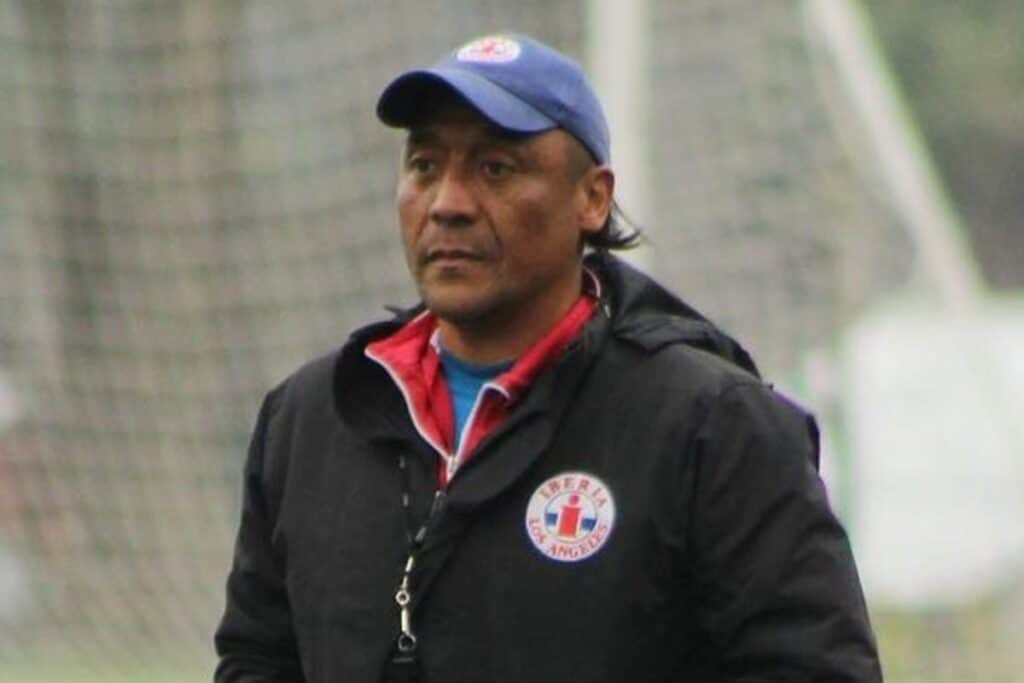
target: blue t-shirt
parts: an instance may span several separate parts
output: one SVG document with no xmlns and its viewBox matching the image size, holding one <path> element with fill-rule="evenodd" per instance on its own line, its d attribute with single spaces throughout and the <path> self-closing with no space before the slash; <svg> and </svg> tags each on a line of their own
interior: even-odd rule
<svg viewBox="0 0 1024 683">
<path fill-rule="evenodd" d="M 462 432 L 482 386 L 493 379 L 512 366 L 513 361 L 482 365 L 473 364 L 460 360 L 441 347 L 439 356 L 452 399 L 455 422 L 454 437 L 454 447 L 457 451 L 461 440 Z"/>
</svg>

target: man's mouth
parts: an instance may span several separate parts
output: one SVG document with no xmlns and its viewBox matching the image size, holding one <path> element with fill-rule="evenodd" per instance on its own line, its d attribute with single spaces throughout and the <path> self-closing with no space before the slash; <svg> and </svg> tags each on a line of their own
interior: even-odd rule
<svg viewBox="0 0 1024 683">
<path fill-rule="evenodd" d="M 425 254 L 423 260 L 424 264 L 439 262 L 468 261 L 477 261 L 481 260 L 481 255 L 475 251 L 459 248 L 434 248 L 428 250 Z"/>
</svg>

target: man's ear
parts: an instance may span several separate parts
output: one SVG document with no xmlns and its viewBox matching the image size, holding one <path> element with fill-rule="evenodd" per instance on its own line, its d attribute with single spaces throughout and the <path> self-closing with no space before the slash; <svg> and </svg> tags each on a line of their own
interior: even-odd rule
<svg viewBox="0 0 1024 683">
<path fill-rule="evenodd" d="M 578 221 L 581 232 L 587 234 L 595 234 L 601 231 L 606 223 L 611 210 L 615 182 L 614 173 L 608 165 L 595 165 L 586 170 L 579 180 L 580 204 L 578 215 Z"/>
</svg>

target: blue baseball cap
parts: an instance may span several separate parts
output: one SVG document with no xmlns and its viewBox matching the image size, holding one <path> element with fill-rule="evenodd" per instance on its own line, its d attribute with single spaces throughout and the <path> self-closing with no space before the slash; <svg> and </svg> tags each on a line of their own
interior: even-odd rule
<svg viewBox="0 0 1024 683">
<path fill-rule="evenodd" d="M 524 35 L 491 35 L 471 41 L 443 58 L 430 68 L 408 71 L 398 76 L 384 89 L 377 103 L 377 115 L 382 122 L 390 126 L 404 128 L 416 123 L 426 103 L 438 87 L 449 89 L 465 100 L 482 115 L 500 128 L 513 132 L 536 133 L 560 127 L 578 139 L 590 152 L 598 163 L 607 163 L 610 157 L 609 130 L 600 102 L 577 63 L 552 48 Z"/>
</svg>

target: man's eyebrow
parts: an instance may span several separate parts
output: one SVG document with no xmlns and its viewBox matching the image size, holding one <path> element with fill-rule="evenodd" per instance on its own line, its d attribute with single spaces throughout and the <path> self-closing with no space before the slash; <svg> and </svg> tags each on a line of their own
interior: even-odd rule
<svg viewBox="0 0 1024 683">
<path fill-rule="evenodd" d="M 440 141 L 440 136 L 435 130 L 428 128 L 415 128 L 409 130 L 406 141 L 406 147 L 424 145 L 436 143 Z"/>
</svg>

